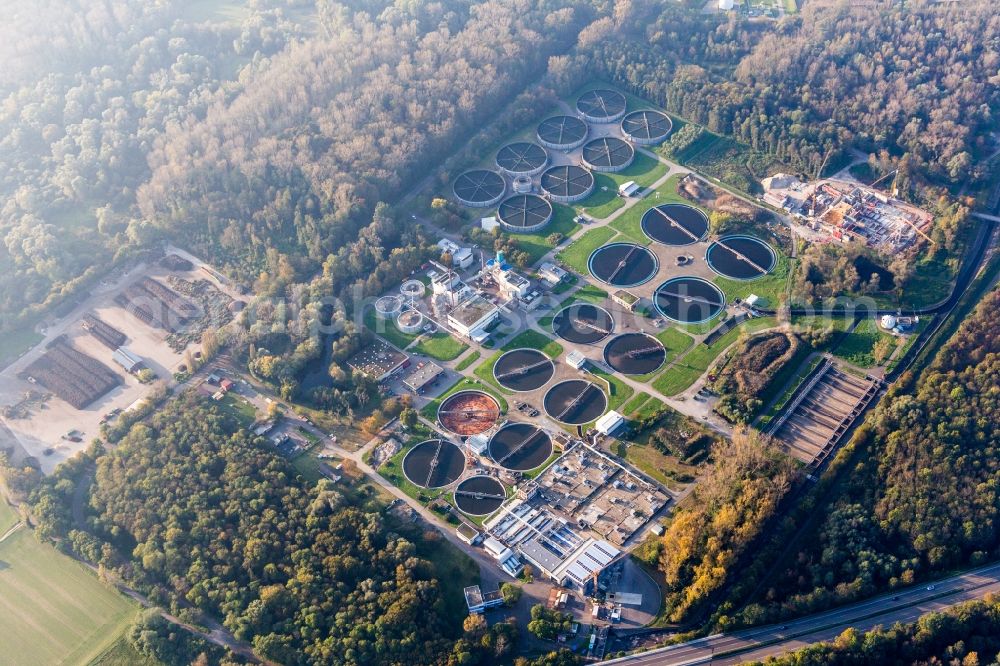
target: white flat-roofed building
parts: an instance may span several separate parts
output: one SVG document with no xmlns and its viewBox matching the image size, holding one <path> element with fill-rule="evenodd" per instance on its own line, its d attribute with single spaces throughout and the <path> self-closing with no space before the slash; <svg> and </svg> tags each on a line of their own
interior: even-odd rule
<svg viewBox="0 0 1000 666">
<path fill-rule="evenodd" d="M 483 593 L 479 585 L 464 587 L 464 594 L 466 601 L 468 610 L 470 614 L 480 614 L 489 608 L 499 606 L 503 604 L 503 599 L 499 589 Z"/>
<path fill-rule="evenodd" d="M 569 352 L 566 358 L 567 364 L 574 369 L 579 370 L 583 369 L 587 363 L 588 359 L 584 354 L 576 350 Z"/>
<path fill-rule="evenodd" d="M 452 254 L 453 264 L 454 265 L 462 269 L 468 269 L 473 263 L 475 258 L 472 249 L 467 247 L 462 247 Z"/>
<path fill-rule="evenodd" d="M 634 196 L 640 192 L 642 188 L 634 181 L 628 181 L 619 185 L 619 194 L 625 197 L 630 197 Z"/>
<path fill-rule="evenodd" d="M 595 424 L 595 429 L 603 435 L 611 435 L 625 425 L 625 420 L 623 416 L 615 410 L 611 410 L 598 419 Z"/>
<path fill-rule="evenodd" d="M 403 383 L 407 389 L 416 394 L 422 393 L 426 387 L 434 382 L 444 371 L 441 367 L 434 363 L 428 361 L 415 364 L 404 378 Z"/>
<path fill-rule="evenodd" d="M 558 285 L 568 277 L 567 271 L 549 262 L 544 262 L 539 269 L 539 275 L 543 281 L 553 287 Z"/>
<path fill-rule="evenodd" d="M 485 337 L 485 329 L 495 322 L 500 318 L 500 307 L 477 294 L 475 294 L 460 302 L 447 316 L 447 324 L 461 335 L 475 339 L 481 333 Z"/>
<path fill-rule="evenodd" d="M 515 297 L 520 298 L 526 295 L 530 288 L 530 281 L 526 278 L 512 270 L 505 270 L 497 271 L 496 276 L 497 282 L 501 290 L 508 298 Z"/>
</svg>

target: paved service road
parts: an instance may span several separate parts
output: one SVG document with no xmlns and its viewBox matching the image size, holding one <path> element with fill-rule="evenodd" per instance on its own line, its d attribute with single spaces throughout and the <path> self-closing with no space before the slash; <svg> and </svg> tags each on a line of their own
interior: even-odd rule
<svg viewBox="0 0 1000 666">
<path fill-rule="evenodd" d="M 926 613 L 942 610 L 953 605 L 1000 592 L 1000 564 L 988 566 L 930 584 L 911 587 L 866 601 L 794 620 L 780 626 L 775 625 L 729 634 L 716 635 L 669 647 L 604 662 L 626 664 L 630 666 L 693 666 L 697 664 L 738 664 L 788 652 L 816 643 L 831 640 L 850 627 L 864 632 L 878 625 L 889 626 L 897 622 L 910 623 Z"/>
</svg>

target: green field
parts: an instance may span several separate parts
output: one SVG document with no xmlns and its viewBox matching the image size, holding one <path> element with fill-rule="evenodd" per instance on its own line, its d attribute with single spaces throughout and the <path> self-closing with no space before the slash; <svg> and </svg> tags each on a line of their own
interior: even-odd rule
<svg viewBox="0 0 1000 666">
<path fill-rule="evenodd" d="M 370 308 L 365 311 L 364 322 L 366 327 L 400 349 L 404 349 L 415 340 L 417 336 L 404 333 L 400 331 L 392 321 L 377 318 L 373 309 Z"/>
<path fill-rule="evenodd" d="M 621 412 L 624 416 L 628 417 L 639 410 L 640 407 L 650 398 L 649 394 L 643 392 L 637 394 L 622 406 Z"/>
<path fill-rule="evenodd" d="M 157 659 L 143 655 L 136 651 L 124 636 L 119 639 L 100 655 L 90 662 L 87 666 L 164 666 L 163 662 Z"/>
<path fill-rule="evenodd" d="M 466 369 L 471 366 L 477 361 L 478 361 L 481 355 L 479 351 L 474 351 L 457 364 L 455 368 L 458 372 Z"/>
<path fill-rule="evenodd" d="M 249 15 L 249 11 L 245 3 L 231 0 L 191 0 L 184 5 L 184 17 L 193 22 L 204 22 L 223 23 L 238 26 Z"/>
<path fill-rule="evenodd" d="M 693 343 L 693 338 L 678 328 L 671 327 L 661 332 L 655 336 L 666 348 L 668 362 L 677 355 L 687 350 Z"/>
<path fill-rule="evenodd" d="M 780 251 L 776 249 L 777 259 L 774 269 L 768 274 L 758 279 L 749 281 L 741 280 L 734 280 L 720 276 L 714 279 L 715 284 L 725 293 L 728 302 L 736 298 L 744 299 L 752 293 L 758 296 L 765 301 L 759 305 L 765 308 L 776 308 L 782 300 L 787 288 L 791 263 L 790 259 Z"/>
<path fill-rule="evenodd" d="M 866 368 L 876 365 L 873 350 L 879 339 L 884 338 L 895 340 L 893 336 L 881 330 L 874 318 L 866 317 L 860 321 L 854 331 L 846 334 L 832 353 L 836 356 L 842 358 L 855 365 Z"/>
<path fill-rule="evenodd" d="M 578 300 L 587 301 L 596 304 L 602 304 L 608 297 L 608 293 L 601 289 L 590 284 L 587 284 L 574 293 L 574 298 Z"/>
<path fill-rule="evenodd" d="M 36 666 L 40 664 L 85 664 L 104 653 L 118 638 L 137 612 L 137 607 L 116 591 L 105 586 L 82 565 L 35 539 L 30 530 L 22 528 L 0 543 L 0 624 L 3 634 L 3 663 L 10 665 Z"/>
<path fill-rule="evenodd" d="M 634 181 L 642 188 L 648 188 L 667 173 L 667 166 L 646 154 L 637 151 L 633 163 L 621 172 L 596 174 L 595 183 L 595 192 L 587 199 L 577 205 L 577 210 L 595 219 L 604 219 L 625 205 L 625 200 L 617 195 L 618 187 L 625 182 Z"/>
<path fill-rule="evenodd" d="M 449 361 L 456 358 L 468 349 L 468 345 L 458 340 L 446 332 L 440 330 L 430 335 L 425 335 L 412 349 L 412 350 L 426 355 L 437 360 L 444 361 Z"/>
<path fill-rule="evenodd" d="M 20 519 L 14 508 L 10 506 L 7 502 L 0 498 L 0 536 L 4 533 L 19 521 Z"/>
<path fill-rule="evenodd" d="M 605 244 L 616 235 L 615 230 L 608 227 L 600 227 L 588 231 L 556 255 L 561 261 L 574 270 L 583 274 L 588 273 L 588 260 L 593 251 Z"/>
<path fill-rule="evenodd" d="M 241 427 L 247 427 L 254 423 L 256 419 L 256 409 L 253 404 L 248 402 L 246 399 L 232 393 L 227 393 L 222 399 L 216 403 L 220 408 L 223 413 L 234 419 L 237 424 Z"/>
<path fill-rule="evenodd" d="M 562 353 L 563 349 L 561 344 L 534 330 L 525 330 L 503 346 L 502 351 L 508 351 L 521 348 L 527 348 L 536 349 L 541 351 L 551 358 L 556 358 Z"/>
<path fill-rule="evenodd" d="M 591 371 L 592 376 L 599 378 L 596 384 L 607 391 L 608 397 L 608 404 L 607 409 L 612 410 L 619 410 L 629 399 L 634 394 L 634 389 L 620 380 L 619 378 L 611 374 L 596 369 Z"/>
<path fill-rule="evenodd" d="M 552 233 L 558 233 L 565 237 L 570 237 L 579 231 L 580 225 L 573 221 L 575 214 L 572 208 L 558 204 L 553 204 L 553 214 L 551 222 L 538 232 L 529 234 L 516 234 L 512 236 L 517 242 L 518 248 L 528 253 L 530 257 L 528 265 L 535 265 L 547 253 L 555 247 L 547 240 Z"/>
</svg>

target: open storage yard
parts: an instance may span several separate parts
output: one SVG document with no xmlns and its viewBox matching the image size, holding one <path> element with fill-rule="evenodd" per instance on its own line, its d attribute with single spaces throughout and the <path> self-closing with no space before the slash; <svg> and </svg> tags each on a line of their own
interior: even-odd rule
<svg viewBox="0 0 1000 666">
<path fill-rule="evenodd" d="M 9 444 L 38 459 L 46 473 L 99 435 L 101 423 L 141 403 L 158 381 L 171 382 L 184 365 L 186 351 L 197 352 L 204 329 L 225 326 L 233 317 L 229 305 L 240 296 L 203 267 L 194 257 L 180 260 L 137 265 L 126 273 L 113 275 L 100 284 L 89 297 L 63 318 L 45 323 L 42 342 L 0 373 L 0 405 L 3 409 L 3 424 L 15 441 Z M 157 379 L 145 384 L 135 375 L 144 367 Z"/>
</svg>

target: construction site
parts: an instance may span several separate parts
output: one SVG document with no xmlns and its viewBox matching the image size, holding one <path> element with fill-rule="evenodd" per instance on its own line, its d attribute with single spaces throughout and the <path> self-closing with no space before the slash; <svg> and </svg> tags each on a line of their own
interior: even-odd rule
<svg viewBox="0 0 1000 666">
<path fill-rule="evenodd" d="M 764 201 L 787 212 L 815 231 L 825 232 L 832 240 L 862 242 L 884 254 L 892 254 L 924 241 L 932 242 L 929 235 L 933 220 L 931 213 L 895 198 L 895 186 L 887 180 L 896 173 L 890 172 L 869 186 L 853 180 L 825 179 L 804 183 L 794 176 L 779 173 L 763 179 Z M 889 184 L 889 193 L 876 188 L 881 183 Z"/>
</svg>

